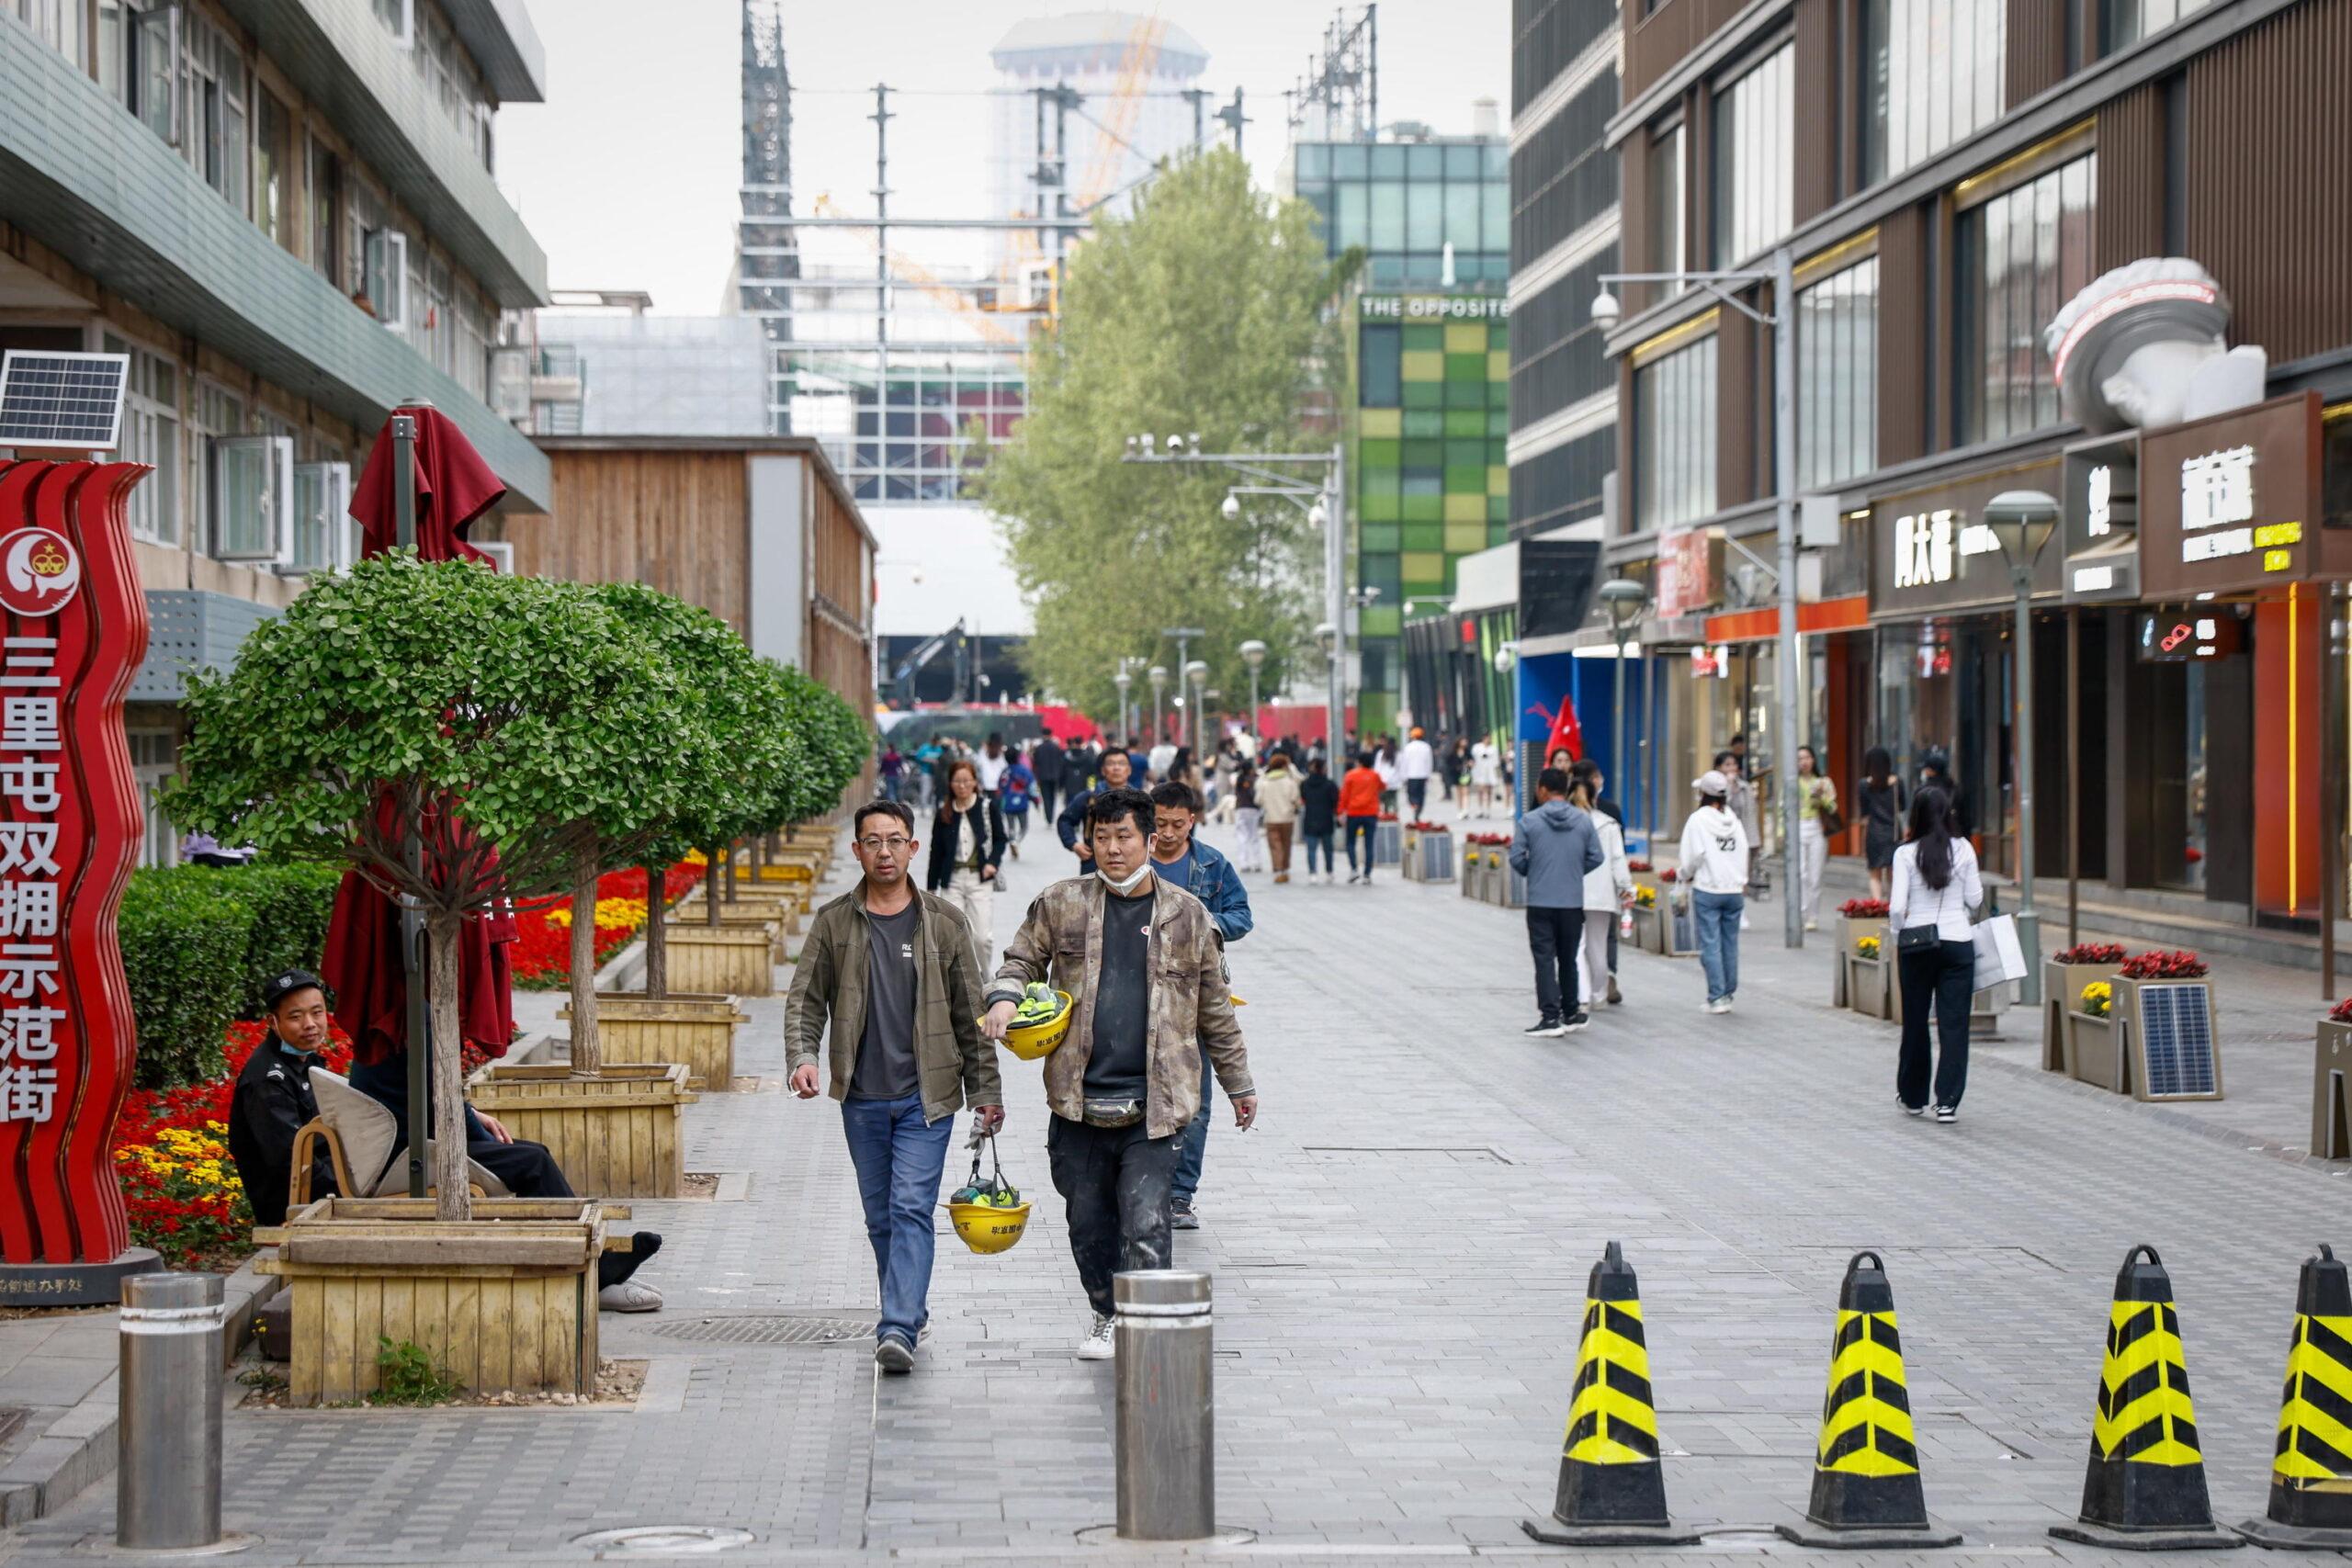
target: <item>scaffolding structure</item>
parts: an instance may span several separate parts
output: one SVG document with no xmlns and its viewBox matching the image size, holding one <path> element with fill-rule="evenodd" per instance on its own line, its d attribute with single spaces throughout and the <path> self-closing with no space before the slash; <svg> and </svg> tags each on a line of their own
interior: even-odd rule
<svg viewBox="0 0 2352 1568">
<path fill-rule="evenodd" d="M 1309 58 L 1306 71 L 1284 95 L 1292 141 L 1374 141 L 1378 129 L 1377 4 L 1365 4 L 1351 20 L 1343 8 L 1328 25 L 1320 51 Z"/>
</svg>

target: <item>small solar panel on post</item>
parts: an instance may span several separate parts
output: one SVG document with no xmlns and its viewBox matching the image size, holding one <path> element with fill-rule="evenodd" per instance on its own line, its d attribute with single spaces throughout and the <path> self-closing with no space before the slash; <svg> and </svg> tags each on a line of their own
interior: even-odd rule
<svg viewBox="0 0 2352 1568">
<path fill-rule="evenodd" d="M 128 354 L 50 352 L 10 350 L 0 357 L 0 446 L 109 451 L 118 448 L 129 365 Z"/>
</svg>

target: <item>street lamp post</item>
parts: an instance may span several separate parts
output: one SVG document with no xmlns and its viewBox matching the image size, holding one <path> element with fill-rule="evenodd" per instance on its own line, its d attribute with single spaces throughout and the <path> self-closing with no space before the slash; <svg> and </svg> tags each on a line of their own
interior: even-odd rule
<svg viewBox="0 0 2352 1568">
<path fill-rule="evenodd" d="M 2015 668 L 2013 679 L 2015 790 L 2018 806 L 2018 872 L 2020 901 L 2015 922 L 2026 963 L 2019 999 L 2030 1007 L 2041 1003 L 2039 916 L 2034 905 L 2033 689 L 2030 602 L 2036 564 L 2061 518 L 2058 502 L 2044 492 L 2012 490 L 1995 496 L 1984 515 L 2008 564 L 2015 599 Z"/>
<path fill-rule="evenodd" d="M 1114 682 L 1118 694 L 1118 734 L 1123 744 L 1132 738 L 1129 705 L 1129 693 L 1134 680 L 1128 669 L 1128 659 L 1123 656 Z"/>
<path fill-rule="evenodd" d="M 1779 715 L 1774 756 L 1781 798 L 1781 849 L 1785 946 L 1804 946 L 1800 835 L 1801 802 L 1795 759 L 1799 723 L 1795 502 L 1795 312 L 1792 255 L 1784 245 L 1774 253 L 1770 267 L 1710 271 L 1607 274 L 1599 278 L 1603 289 L 1591 305 L 1591 320 L 1606 333 L 1614 329 L 1621 316 L 1618 300 L 1607 286 L 1630 282 L 1699 284 L 1723 302 L 1773 331 L 1775 536 L 1778 609 Z M 1773 288 L 1773 310 L 1761 311 L 1740 298 L 1734 287 L 1765 283 Z"/>
<path fill-rule="evenodd" d="M 1147 679 L 1151 688 L 1153 705 L 1153 726 L 1150 739 L 1153 745 L 1159 744 L 1164 732 L 1163 716 L 1163 697 L 1168 680 L 1169 672 L 1165 665 L 1152 664 L 1147 671 Z"/>
<path fill-rule="evenodd" d="M 1205 746 L 1205 736 L 1202 718 L 1203 696 L 1209 668 L 1205 661 L 1195 659 L 1183 664 L 1183 672 L 1189 691 L 1189 746 L 1196 761 L 1203 756 Z"/>
<path fill-rule="evenodd" d="M 1250 671 L 1250 708 L 1247 728 L 1253 738 L 1258 737 L 1261 728 L 1260 710 L 1260 672 L 1268 653 L 1267 643 L 1254 638 L 1240 643 L 1238 649 Z"/>
<path fill-rule="evenodd" d="M 1612 635 L 1612 660 L 1614 664 L 1613 731 L 1611 768 L 1620 777 L 1620 805 L 1630 798 L 1625 786 L 1632 775 L 1625 771 L 1625 627 L 1639 613 L 1648 592 L 1639 581 L 1619 577 L 1602 584 L 1598 591 L 1610 619 Z"/>
</svg>

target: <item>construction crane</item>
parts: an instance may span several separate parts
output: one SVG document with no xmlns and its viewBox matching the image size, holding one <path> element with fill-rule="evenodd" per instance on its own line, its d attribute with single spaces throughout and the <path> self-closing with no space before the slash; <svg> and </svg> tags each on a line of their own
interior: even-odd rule
<svg viewBox="0 0 2352 1568">
<path fill-rule="evenodd" d="M 956 675 L 955 689 L 956 698 L 961 699 L 965 680 L 966 622 L 959 618 L 950 628 L 928 638 L 909 652 L 894 670 L 892 677 L 892 700 L 899 707 L 909 708 L 915 706 L 915 678 L 925 666 L 952 645 L 956 649 Z"/>
<path fill-rule="evenodd" d="M 967 321 L 989 341 L 1005 346 L 1023 346 L 1027 339 L 991 319 L 965 294 L 904 254 L 885 248 L 893 277 L 905 279 L 919 292 L 941 303 Z M 812 205 L 812 216 L 840 218 L 852 216 L 832 200 L 829 193 L 820 193 Z M 874 228 L 842 231 L 852 233 L 877 233 Z"/>
<path fill-rule="evenodd" d="M 1138 20 L 1131 33 L 1122 57 L 1119 78 L 1109 99 L 1105 118 L 1097 123 L 1102 134 L 1097 142 L 1085 183 L 1080 188 L 1073 210 L 1082 215 L 1111 193 L 1125 151 L 1133 151 L 1131 140 L 1149 74 L 1158 62 L 1168 25 L 1156 12 Z"/>
</svg>

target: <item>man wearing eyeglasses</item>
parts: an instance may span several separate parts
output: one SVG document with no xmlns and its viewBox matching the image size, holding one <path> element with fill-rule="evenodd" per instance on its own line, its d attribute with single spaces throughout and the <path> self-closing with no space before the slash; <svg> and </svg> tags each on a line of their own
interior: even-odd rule
<svg viewBox="0 0 2352 1568">
<path fill-rule="evenodd" d="M 812 921 L 789 991 L 786 1026 L 790 1088 L 803 1100 L 820 1093 L 820 1043 L 828 1044 L 826 1093 L 839 1102 L 881 1283 L 875 1363 L 887 1373 L 909 1373 L 927 1320 L 927 1293 L 934 1256 L 933 1217 L 956 1111 L 968 1102 L 981 1130 L 993 1134 L 1004 1119 L 994 1048 L 978 1026 L 982 992 L 967 926 L 956 908 L 915 887 L 908 875 L 917 850 L 912 812 L 902 803 L 878 799 L 859 808 L 853 820 L 853 849 L 864 874 L 856 888 L 822 907 Z"/>
</svg>

